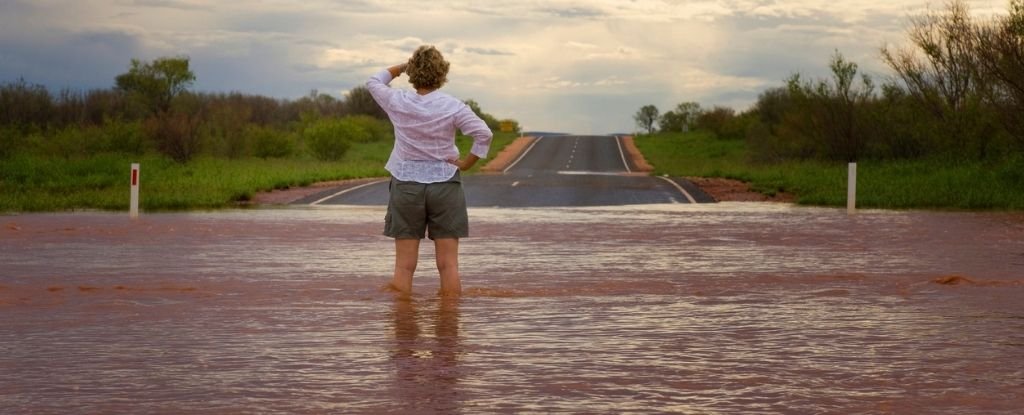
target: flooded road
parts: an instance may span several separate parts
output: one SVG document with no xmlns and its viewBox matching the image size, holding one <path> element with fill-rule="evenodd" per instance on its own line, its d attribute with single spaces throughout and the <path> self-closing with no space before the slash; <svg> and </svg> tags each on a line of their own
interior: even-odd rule
<svg viewBox="0 0 1024 415">
<path fill-rule="evenodd" d="M 331 207 L 150 214 L 133 223 L 121 212 L 0 216 L 0 407 L 7 413 L 214 413 L 237 412 L 301 413 L 662 412 L 699 413 L 928 413 L 932 414 L 1017 413 L 1024 404 L 1024 221 L 1022 214 L 864 211 L 850 217 L 842 210 L 755 203 L 723 203 L 551 209 L 471 209 L 472 236 L 462 242 L 463 299 L 441 301 L 431 247 L 424 243 L 412 301 L 398 301 L 377 289 L 390 278 L 392 241 L 381 235 L 383 207 Z"/>
</svg>

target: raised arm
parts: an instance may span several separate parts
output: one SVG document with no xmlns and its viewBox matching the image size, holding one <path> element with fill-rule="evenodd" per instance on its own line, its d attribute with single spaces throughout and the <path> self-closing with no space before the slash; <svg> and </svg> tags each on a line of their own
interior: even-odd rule
<svg viewBox="0 0 1024 415">
<path fill-rule="evenodd" d="M 402 63 L 378 72 L 369 78 L 365 84 L 368 90 L 377 102 L 380 105 L 387 110 L 390 101 L 390 97 L 395 91 L 389 87 L 389 83 L 395 78 L 401 75 L 406 69 L 408 63 Z"/>
<path fill-rule="evenodd" d="M 409 63 L 402 63 L 388 68 L 388 72 L 391 74 L 392 78 L 396 78 L 402 74 L 406 69 Z"/>
</svg>

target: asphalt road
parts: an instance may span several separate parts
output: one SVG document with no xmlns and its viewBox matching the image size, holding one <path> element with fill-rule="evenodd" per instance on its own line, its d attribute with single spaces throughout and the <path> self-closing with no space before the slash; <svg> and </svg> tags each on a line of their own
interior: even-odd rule
<svg viewBox="0 0 1024 415">
<path fill-rule="evenodd" d="M 501 174 L 478 174 L 464 177 L 463 181 L 468 203 L 470 207 L 551 207 L 606 206 L 665 203 L 707 203 L 714 201 L 686 179 L 666 177 L 655 177 L 633 172 L 635 168 L 626 155 L 617 136 L 587 136 L 551 135 L 538 138 Z M 386 205 L 388 198 L 388 181 L 382 180 L 330 189 L 295 202 L 299 204 L 330 205 Z"/>
</svg>

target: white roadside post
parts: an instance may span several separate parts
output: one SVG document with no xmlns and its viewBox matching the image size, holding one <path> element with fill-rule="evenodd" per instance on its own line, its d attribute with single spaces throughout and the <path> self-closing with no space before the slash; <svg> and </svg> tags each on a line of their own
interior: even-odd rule
<svg viewBox="0 0 1024 415">
<path fill-rule="evenodd" d="M 130 219 L 137 219 L 139 215 L 138 207 L 139 203 L 139 163 L 132 163 L 131 166 L 130 195 Z"/>
<path fill-rule="evenodd" d="M 848 215 L 854 213 L 856 209 L 856 186 L 857 166 L 856 162 L 850 162 L 848 165 L 848 183 L 847 206 Z"/>
</svg>

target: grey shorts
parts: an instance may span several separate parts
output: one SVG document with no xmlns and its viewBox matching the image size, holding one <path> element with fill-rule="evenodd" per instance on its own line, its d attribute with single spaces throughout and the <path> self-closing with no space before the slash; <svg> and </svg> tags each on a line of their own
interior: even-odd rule
<svg viewBox="0 0 1024 415">
<path fill-rule="evenodd" d="M 429 233 L 429 239 L 463 238 L 468 236 L 468 217 L 466 201 L 461 181 L 461 176 L 458 172 L 448 181 L 428 184 L 391 179 L 389 201 L 385 221 L 384 235 L 398 239 L 422 239 Z"/>
</svg>

